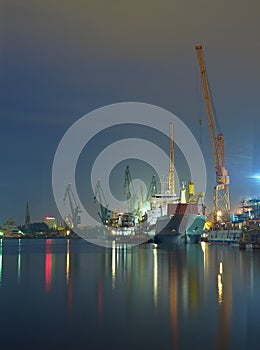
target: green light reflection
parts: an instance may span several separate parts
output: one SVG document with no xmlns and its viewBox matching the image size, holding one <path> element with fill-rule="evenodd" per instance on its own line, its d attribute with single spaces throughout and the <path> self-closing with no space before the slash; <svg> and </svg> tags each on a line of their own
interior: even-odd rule
<svg viewBox="0 0 260 350">
<path fill-rule="evenodd" d="M 0 288 L 2 285 L 2 239 L 0 239 Z"/>
<path fill-rule="evenodd" d="M 18 255 L 17 270 L 18 271 L 17 274 L 17 282 L 19 285 L 21 273 L 21 239 L 19 239 L 18 242 Z"/>
</svg>

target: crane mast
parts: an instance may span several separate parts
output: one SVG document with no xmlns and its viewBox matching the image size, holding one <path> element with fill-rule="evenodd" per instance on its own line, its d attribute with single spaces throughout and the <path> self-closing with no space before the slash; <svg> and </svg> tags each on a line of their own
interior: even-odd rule
<svg viewBox="0 0 260 350">
<path fill-rule="evenodd" d="M 203 58 L 202 49 L 202 45 L 197 45 L 195 48 L 197 52 L 204 97 L 207 120 L 209 132 L 212 154 L 216 175 L 216 184 L 214 188 L 214 201 L 213 218 L 214 224 L 221 222 L 230 222 L 230 209 L 229 186 L 229 178 L 227 170 L 224 165 L 225 160 L 224 141 L 224 135 L 221 133 L 217 134 L 214 115 L 211 99 L 206 70 Z"/>
<path fill-rule="evenodd" d="M 108 205 L 102 188 L 101 186 L 101 182 L 99 179 L 98 182 L 96 185 L 95 193 L 94 198 L 95 201 L 98 200 L 100 207 L 100 212 L 98 212 L 98 215 L 101 220 L 102 224 L 106 224 L 111 215 L 111 210 L 108 209 Z"/>
<path fill-rule="evenodd" d="M 69 183 L 66 188 L 65 191 L 64 201 L 65 203 L 67 196 L 68 198 L 72 216 L 72 223 L 71 221 L 72 228 L 76 228 L 81 223 L 81 219 L 79 214 L 81 213 L 80 207 L 79 206 L 76 202 L 76 200 L 71 187 L 71 183 Z"/>
<path fill-rule="evenodd" d="M 125 171 L 124 187 L 124 191 L 126 199 L 128 202 L 128 210 L 130 213 L 134 213 L 136 211 L 136 207 L 137 195 L 135 188 L 133 184 L 131 175 L 130 170 L 128 164 Z"/>
<path fill-rule="evenodd" d="M 155 174 L 154 176 L 153 174 L 152 178 L 149 188 L 147 192 L 146 199 L 146 201 L 149 201 L 153 195 L 156 195 L 154 194 L 158 193 L 157 182 Z"/>
</svg>

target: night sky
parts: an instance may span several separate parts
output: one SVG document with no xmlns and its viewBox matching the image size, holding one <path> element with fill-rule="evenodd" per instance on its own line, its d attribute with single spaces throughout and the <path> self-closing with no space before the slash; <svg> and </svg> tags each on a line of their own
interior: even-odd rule
<svg viewBox="0 0 260 350">
<path fill-rule="evenodd" d="M 226 163 L 231 179 L 230 189 L 232 208 L 236 208 L 240 200 L 248 196 L 260 196 L 260 183 L 256 175 L 260 174 L 259 135 L 260 48 L 259 31 L 260 3 L 256 0 L 249 1 L 233 0 L 227 1 L 157 0 L 77 0 L 73 1 L 63 0 L 1 0 L 1 16 L 0 35 L 1 45 L 0 65 L 1 115 L 1 127 L 0 150 L 1 168 L 0 224 L 6 221 L 8 216 L 12 216 L 18 224 L 24 223 L 26 200 L 30 203 L 31 221 L 42 221 L 45 215 L 58 215 L 52 192 L 52 164 L 56 149 L 66 130 L 78 119 L 92 110 L 109 104 L 128 101 L 144 102 L 162 107 L 176 115 L 186 124 L 200 144 L 207 164 L 208 180 L 206 196 L 206 204 L 209 209 L 213 201 L 212 197 L 215 175 L 210 146 L 195 45 L 202 44 L 215 110 L 217 129 L 225 134 Z M 200 136 L 199 118 L 202 122 Z"/>
</svg>

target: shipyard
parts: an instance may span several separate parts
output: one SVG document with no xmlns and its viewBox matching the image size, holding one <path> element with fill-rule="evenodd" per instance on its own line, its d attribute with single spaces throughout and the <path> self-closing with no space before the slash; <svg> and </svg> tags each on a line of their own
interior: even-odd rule
<svg viewBox="0 0 260 350">
<path fill-rule="evenodd" d="M 212 193 L 213 201 L 213 207 L 211 213 L 206 213 L 206 207 L 204 203 L 205 192 L 195 193 L 195 185 L 191 179 L 182 179 L 178 189 L 180 193 L 176 194 L 174 154 L 175 145 L 174 136 L 174 123 L 169 121 L 169 172 L 163 182 L 158 174 L 153 175 L 144 197 L 142 185 L 139 189 L 135 188 L 129 165 L 126 166 L 124 173 L 124 183 L 122 188 L 127 205 L 127 211 L 111 207 L 105 196 L 100 178 L 96 183 L 93 201 L 97 209 L 98 221 L 96 226 L 87 226 L 81 225 L 81 208 L 75 194 L 75 189 L 70 182 L 66 185 L 63 202 L 66 207 L 66 214 L 57 226 L 55 217 L 46 216 L 43 222 L 31 224 L 28 201 L 26 207 L 25 223 L 18 226 L 10 216 L 2 226 L 0 232 L 1 238 L 83 238 L 93 243 L 110 247 L 114 244 L 123 244 L 131 246 L 148 242 L 162 246 L 170 246 L 174 244 L 188 244 L 204 242 L 211 244 L 228 244 L 242 248 L 258 248 L 260 240 L 260 219 L 258 205 L 260 201 L 257 197 L 245 199 L 241 202 L 239 209 L 236 213 L 231 213 L 230 194 L 230 178 L 225 163 L 224 134 L 217 131 L 211 94 L 201 45 L 196 45 L 196 50 L 204 100 L 212 158 L 215 171 L 215 185 Z"/>
<path fill-rule="evenodd" d="M 111 350 L 259 350 L 258 332 L 260 305 L 260 167 L 259 109 L 260 71 L 259 21 L 260 5 L 259 1 L 196 1 L 142 0 L 122 1 L 90 0 L 62 1 L 4 0 L 1 7 L 2 19 L 0 29 L 1 100 L 0 105 L 1 122 L 0 153 L 1 168 L 0 199 L 0 350 L 7 350 Z"/>
</svg>

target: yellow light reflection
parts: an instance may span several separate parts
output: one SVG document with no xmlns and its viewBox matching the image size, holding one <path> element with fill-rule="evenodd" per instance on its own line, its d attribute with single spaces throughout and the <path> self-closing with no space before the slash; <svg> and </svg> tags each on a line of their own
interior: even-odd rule
<svg viewBox="0 0 260 350">
<path fill-rule="evenodd" d="M 209 262 L 209 258 L 208 254 L 209 254 L 208 248 L 208 244 L 203 241 L 200 243 L 203 254 L 203 257 L 204 271 L 206 279 L 208 275 Z"/>
<path fill-rule="evenodd" d="M 67 245 L 66 260 L 66 280 L 67 284 L 69 283 L 70 273 L 70 240 L 67 240 Z"/>
<path fill-rule="evenodd" d="M 158 296 L 158 256 L 157 249 L 153 249 L 154 262 L 153 269 L 153 275 L 154 283 L 153 287 L 154 297 L 153 295 L 155 309 L 157 308 Z"/>
<path fill-rule="evenodd" d="M 112 260 L 111 264 L 112 280 L 112 287 L 114 290 L 115 286 L 116 272 L 116 250 L 115 241 L 113 241 L 112 244 Z"/>
<path fill-rule="evenodd" d="M 173 347 L 174 349 L 178 349 L 178 279 L 176 266 L 175 265 L 172 269 L 170 279 L 170 297 L 171 317 L 173 329 Z"/>
<path fill-rule="evenodd" d="M 222 280 L 223 272 L 223 266 L 222 262 L 220 262 L 219 267 L 219 273 L 217 278 L 218 290 L 218 303 L 221 304 L 223 303 L 223 278 Z"/>
<path fill-rule="evenodd" d="M 223 266 L 222 262 L 220 262 L 219 269 L 219 273 L 222 274 L 223 274 Z"/>
</svg>

